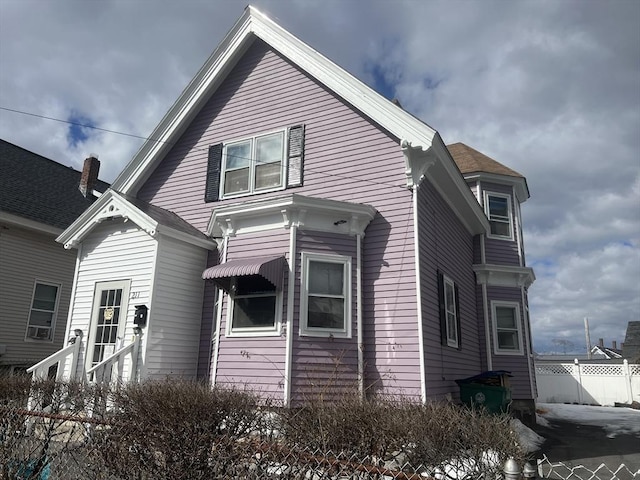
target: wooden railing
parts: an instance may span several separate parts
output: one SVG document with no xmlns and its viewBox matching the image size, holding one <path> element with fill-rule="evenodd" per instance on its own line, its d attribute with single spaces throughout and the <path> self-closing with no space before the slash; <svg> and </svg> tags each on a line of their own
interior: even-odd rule
<svg viewBox="0 0 640 480">
<path fill-rule="evenodd" d="M 80 376 L 77 372 L 77 367 L 82 339 L 82 330 L 74 330 L 75 336 L 70 338 L 67 346 L 27 369 L 27 373 L 31 373 L 33 380 L 48 379 L 50 368 L 57 365 L 56 380 L 62 380 L 67 362 L 70 358 L 69 376 L 68 380 L 77 380 Z"/>
<path fill-rule="evenodd" d="M 120 383 L 124 382 L 124 371 L 125 357 L 131 354 L 131 367 L 127 381 L 132 382 L 137 381 L 138 361 L 140 342 L 140 331 L 137 330 L 131 343 L 121 348 L 105 359 L 86 371 L 86 377 L 89 382 L 104 383 L 109 383 L 113 382 Z"/>
</svg>

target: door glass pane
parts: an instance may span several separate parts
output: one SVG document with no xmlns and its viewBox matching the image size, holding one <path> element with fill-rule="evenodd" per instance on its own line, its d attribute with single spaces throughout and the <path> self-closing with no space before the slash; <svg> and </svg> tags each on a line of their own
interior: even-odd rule
<svg viewBox="0 0 640 480">
<path fill-rule="evenodd" d="M 117 339 L 119 320 L 123 290 L 121 289 L 105 289 L 100 294 L 100 307 L 97 314 L 93 358 L 92 356 L 93 366 L 108 357 L 108 355 L 114 352 Z"/>
</svg>

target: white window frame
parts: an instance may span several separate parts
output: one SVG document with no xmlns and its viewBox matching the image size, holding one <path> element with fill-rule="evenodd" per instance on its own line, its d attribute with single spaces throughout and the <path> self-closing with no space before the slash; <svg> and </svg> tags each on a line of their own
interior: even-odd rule
<svg viewBox="0 0 640 480">
<path fill-rule="evenodd" d="M 522 325 L 520 311 L 520 304 L 516 302 L 498 301 L 492 301 L 491 303 L 493 336 L 494 346 L 494 353 L 497 355 L 524 355 L 524 351 L 522 329 Z M 509 329 L 509 331 L 514 331 L 517 333 L 518 345 L 518 350 L 512 349 L 501 348 L 498 339 L 498 330 L 496 309 L 499 307 L 514 309 L 516 329 L 515 330 Z"/>
<path fill-rule="evenodd" d="M 30 306 L 27 321 L 27 327 L 25 333 L 25 341 L 44 342 L 50 343 L 54 341 L 56 324 L 57 317 L 61 293 L 62 284 L 45 280 L 35 279 L 33 287 Z M 38 285 L 52 286 L 57 288 L 55 302 L 54 310 L 52 311 L 34 308 L 35 293 Z M 34 325 L 32 327 L 30 323 L 31 318 L 31 314 L 33 310 L 46 312 L 52 314 L 51 321 L 51 325 L 48 327 Z M 47 338 L 38 337 L 29 335 L 30 328 L 43 329 L 49 329 L 49 334 Z"/>
<path fill-rule="evenodd" d="M 445 325 L 447 342 L 447 346 L 451 347 L 458 348 L 459 344 L 458 319 L 459 312 L 457 311 L 456 298 L 456 289 L 455 282 L 447 276 L 443 274 L 443 280 L 445 312 Z M 451 289 L 453 300 L 453 305 L 449 305 L 447 301 L 447 288 L 450 287 Z M 456 338 L 452 338 L 449 319 L 451 314 L 453 315 L 453 332 Z"/>
<path fill-rule="evenodd" d="M 237 139 L 224 143 L 223 148 L 220 172 L 220 192 L 219 196 L 221 199 L 234 198 L 252 195 L 259 193 L 283 190 L 286 188 L 287 147 L 288 137 L 286 129 L 280 129 L 263 133 L 252 136 Z M 272 187 L 268 187 L 259 189 L 255 188 L 256 154 L 256 139 L 280 134 L 282 138 L 282 145 L 280 171 L 280 185 Z M 248 187 L 247 191 L 228 193 L 225 190 L 225 186 L 227 170 L 227 150 L 231 145 L 250 141 L 250 158 Z"/>
<path fill-rule="evenodd" d="M 512 199 L 511 195 L 507 194 L 488 191 L 484 191 L 484 198 L 485 212 L 490 224 L 493 222 L 504 223 L 509 225 L 509 235 L 501 235 L 492 233 L 490 229 L 487 235 L 491 238 L 514 241 L 514 226 L 513 222 Z M 505 220 L 503 216 L 492 216 L 490 210 L 490 197 L 493 197 L 506 199 L 507 203 L 507 211 L 508 219 Z"/>
<path fill-rule="evenodd" d="M 352 323 L 351 319 L 352 315 L 351 297 L 352 279 L 352 259 L 348 256 L 325 254 L 310 252 L 301 252 L 301 264 L 302 268 L 301 277 L 300 319 L 299 332 L 300 336 L 332 337 L 347 338 L 351 338 L 352 334 Z M 338 298 L 344 298 L 344 325 L 343 329 L 308 327 L 308 299 L 310 295 L 308 286 L 310 265 L 312 261 L 327 263 L 343 264 L 343 277 L 344 279 L 342 295 Z"/>
<path fill-rule="evenodd" d="M 273 336 L 281 336 L 283 306 L 283 290 L 276 288 L 275 293 L 276 301 L 275 316 L 273 326 L 263 327 L 233 327 L 233 314 L 235 306 L 235 298 L 263 297 L 272 296 L 271 294 L 262 294 L 240 295 L 236 296 L 232 293 L 227 293 L 227 297 L 228 301 L 227 306 L 226 337 L 250 337 Z M 233 277 L 232 282 L 232 291 L 237 280 Z"/>
</svg>

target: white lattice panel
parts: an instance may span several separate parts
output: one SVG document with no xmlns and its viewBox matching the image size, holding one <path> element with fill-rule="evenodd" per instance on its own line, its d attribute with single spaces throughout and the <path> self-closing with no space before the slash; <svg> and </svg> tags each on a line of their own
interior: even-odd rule
<svg viewBox="0 0 640 480">
<path fill-rule="evenodd" d="M 615 365 L 593 364 L 584 364 L 580 366 L 582 375 L 601 375 L 606 376 L 610 375 L 615 376 L 623 374 L 622 365 Z"/>
<path fill-rule="evenodd" d="M 573 365 L 555 364 L 551 364 L 549 365 L 536 365 L 536 373 L 541 374 L 553 374 L 562 375 L 571 374 L 573 370 Z"/>
<path fill-rule="evenodd" d="M 631 364 L 633 365 L 629 365 L 630 374 L 633 375 L 639 375 L 640 377 L 640 365 L 638 364 Z"/>
</svg>

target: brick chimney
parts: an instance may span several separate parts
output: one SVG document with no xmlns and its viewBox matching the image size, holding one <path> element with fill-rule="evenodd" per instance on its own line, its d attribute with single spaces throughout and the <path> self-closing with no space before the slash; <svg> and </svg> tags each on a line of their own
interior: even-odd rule
<svg viewBox="0 0 640 480">
<path fill-rule="evenodd" d="M 613 349 L 617 349 L 617 343 L 614 339 L 614 341 L 612 341 L 612 347 Z"/>
<path fill-rule="evenodd" d="M 85 159 L 80 181 L 79 188 L 84 197 L 85 197 L 92 192 L 97 182 L 100 165 L 97 154 L 90 154 L 88 158 Z"/>
<path fill-rule="evenodd" d="M 598 345 L 600 347 L 604 347 L 604 340 L 603 338 L 599 338 Z"/>
</svg>

